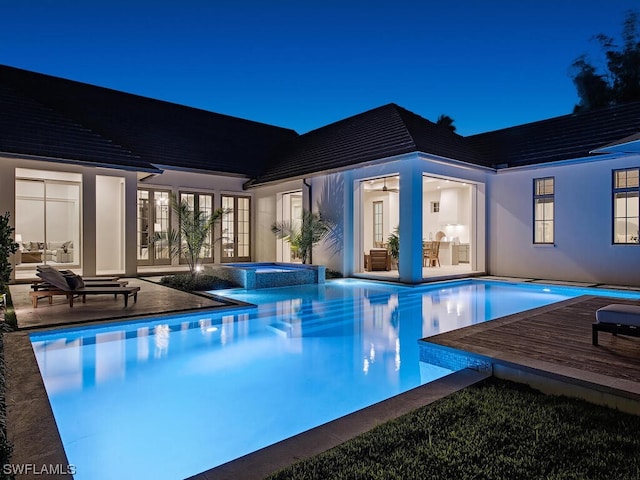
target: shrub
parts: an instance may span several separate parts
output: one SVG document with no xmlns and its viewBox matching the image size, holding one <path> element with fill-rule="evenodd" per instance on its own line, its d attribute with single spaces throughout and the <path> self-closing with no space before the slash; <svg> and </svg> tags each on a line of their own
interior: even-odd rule
<svg viewBox="0 0 640 480">
<path fill-rule="evenodd" d="M 197 291 L 204 291 L 231 288 L 239 287 L 239 285 L 233 282 L 213 275 L 205 274 L 200 274 L 193 276 L 187 273 L 162 277 L 160 284 L 188 292 Z"/>
<path fill-rule="evenodd" d="M 17 319 L 15 314 L 15 310 L 13 306 L 10 290 L 8 285 L 0 286 L 0 295 L 5 294 L 6 304 L 3 306 L 4 310 L 4 321 L 10 328 L 9 330 L 17 330 Z"/>
<path fill-rule="evenodd" d="M 13 451 L 13 444 L 7 439 L 6 422 L 6 400 L 5 392 L 6 386 L 5 375 L 6 371 L 5 367 L 4 348 L 4 333 L 11 330 L 3 321 L 0 325 L 0 461 L 2 465 L 6 465 L 10 463 L 11 456 Z M 14 476 L 1 470 L 0 471 L 0 479 L 5 480 L 13 479 Z"/>
<path fill-rule="evenodd" d="M 327 268 L 325 272 L 325 278 L 328 279 L 334 279 L 343 278 L 343 274 L 341 272 Z"/>
</svg>

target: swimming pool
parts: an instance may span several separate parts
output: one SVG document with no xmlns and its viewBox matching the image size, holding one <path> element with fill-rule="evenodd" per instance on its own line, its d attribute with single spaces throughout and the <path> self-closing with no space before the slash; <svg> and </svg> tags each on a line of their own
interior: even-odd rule
<svg viewBox="0 0 640 480">
<path fill-rule="evenodd" d="M 253 303 L 258 307 L 160 318 L 144 322 L 132 322 L 30 335 L 68 460 L 77 467 L 76 479 L 131 478 L 177 479 L 192 475 L 448 374 L 450 370 L 419 363 L 419 339 L 424 337 L 592 292 L 586 289 L 476 281 L 459 281 L 415 287 L 343 279 L 329 283 L 254 291 L 234 290 L 215 293 Z M 637 292 L 595 291 L 600 294 L 638 298 Z"/>
</svg>

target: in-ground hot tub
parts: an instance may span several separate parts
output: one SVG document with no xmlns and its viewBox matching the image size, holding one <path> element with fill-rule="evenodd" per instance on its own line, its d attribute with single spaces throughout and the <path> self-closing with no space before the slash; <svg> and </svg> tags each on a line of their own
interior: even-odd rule
<svg viewBox="0 0 640 480">
<path fill-rule="evenodd" d="M 290 263 L 281 263 L 272 262 L 268 263 L 236 263 L 215 265 L 206 269 L 213 274 L 239 284 L 245 289 L 254 289 L 307 284 L 320 284 L 325 282 L 325 266 Z"/>
</svg>

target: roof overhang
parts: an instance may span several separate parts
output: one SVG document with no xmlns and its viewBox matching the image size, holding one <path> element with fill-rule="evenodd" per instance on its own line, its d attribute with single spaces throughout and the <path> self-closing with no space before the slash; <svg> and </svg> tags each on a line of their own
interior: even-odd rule
<svg viewBox="0 0 640 480">
<path fill-rule="evenodd" d="M 104 162 L 78 160 L 72 159 L 34 155 L 24 154 L 19 154 L 11 152 L 4 152 L 0 151 L 0 156 L 3 156 L 7 158 L 13 158 L 38 161 L 77 165 L 89 168 L 101 168 L 119 170 L 144 172 L 155 173 L 161 173 L 163 171 L 150 164 L 140 165 L 135 166 L 131 165 L 113 164 Z"/>
<path fill-rule="evenodd" d="M 608 153 L 631 154 L 635 154 L 640 153 L 640 132 L 633 135 L 629 136 L 607 145 L 596 149 L 590 152 L 593 154 Z"/>
</svg>

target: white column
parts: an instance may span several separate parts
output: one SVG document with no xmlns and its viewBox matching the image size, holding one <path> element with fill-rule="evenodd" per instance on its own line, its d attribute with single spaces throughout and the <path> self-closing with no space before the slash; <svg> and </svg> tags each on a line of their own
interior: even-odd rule
<svg viewBox="0 0 640 480">
<path fill-rule="evenodd" d="M 359 197 L 360 193 L 360 189 L 354 189 L 354 184 L 352 172 L 348 171 L 342 175 L 341 179 L 343 182 L 343 200 L 344 204 L 342 217 L 343 223 L 343 234 L 342 271 L 345 276 L 350 276 L 358 269 L 355 264 L 357 257 L 354 252 L 361 252 L 355 244 L 359 241 L 354 234 L 355 230 L 354 225 L 358 216 L 356 209 L 356 205 L 360 205 Z M 354 199 L 358 194 L 358 200 Z"/>
<path fill-rule="evenodd" d="M 15 227 L 15 164 L 13 160 L 7 159 L 3 159 L 0 162 L 0 215 L 4 215 L 8 211 L 10 215 L 9 222 L 10 226 Z M 11 281 L 15 280 L 15 256 L 11 255 L 9 260 L 13 269 L 11 273 Z"/>
<path fill-rule="evenodd" d="M 125 174 L 125 276 L 137 276 L 137 184 L 137 176 L 135 172 Z"/>
<path fill-rule="evenodd" d="M 82 276 L 96 276 L 96 177 L 95 170 L 91 169 L 83 172 L 82 185 L 83 218 L 82 225 L 82 259 Z"/>
<path fill-rule="evenodd" d="M 400 235 L 399 277 L 401 281 L 408 283 L 418 283 L 422 281 L 422 211 L 423 207 L 422 196 L 422 175 L 418 168 L 413 169 L 413 162 L 404 161 L 400 169 L 399 193 L 400 217 L 399 229 Z"/>
</svg>

